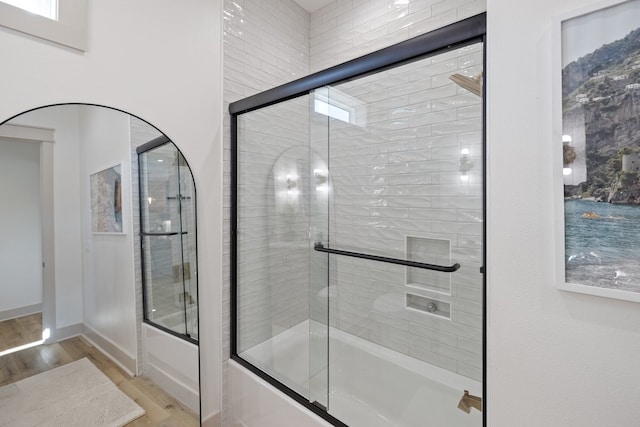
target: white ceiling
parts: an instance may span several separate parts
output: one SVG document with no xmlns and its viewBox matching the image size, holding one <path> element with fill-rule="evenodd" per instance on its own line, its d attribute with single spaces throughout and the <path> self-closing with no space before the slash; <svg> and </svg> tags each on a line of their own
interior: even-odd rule
<svg viewBox="0 0 640 427">
<path fill-rule="evenodd" d="M 330 3 L 335 0 L 293 0 L 310 13 L 312 13 L 316 11 Z"/>
</svg>

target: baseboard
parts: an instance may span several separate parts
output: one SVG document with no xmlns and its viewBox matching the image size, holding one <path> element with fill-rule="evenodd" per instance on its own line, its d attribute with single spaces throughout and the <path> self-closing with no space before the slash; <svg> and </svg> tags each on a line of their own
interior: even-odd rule
<svg viewBox="0 0 640 427">
<path fill-rule="evenodd" d="M 16 308 L 2 311 L 0 311 L 0 321 L 3 321 L 21 317 L 41 312 L 42 310 L 42 305 L 41 303 L 35 304 L 23 307 Z"/>
<path fill-rule="evenodd" d="M 84 326 L 81 322 L 77 324 L 71 325 L 59 328 L 56 329 L 56 340 L 59 341 L 78 336 L 82 335 L 84 330 Z"/>
<path fill-rule="evenodd" d="M 199 414 L 200 408 L 199 393 L 197 390 L 193 390 L 181 382 L 169 375 L 165 372 L 150 364 L 146 364 L 144 373 L 148 378 L 170 394 L 180 402 L 191 409 L 191 410 Z"/>
<path fill-rule="evenodd" d="M 204 427 L 220 427 L 221 425 L 221 412 L 217 412 L 205 418 L 203 416 L 201 426 Z"/>
<path fill-rule="evenodd" d="M 109 339 L 105 337 L 97 331 L 96 331 L 86 324 L 84 324 L 82 336 L 89 342 L 96 347 L 129 374 L 135 377 L 136 367 L 136 358 L 131 355 Z"/>
</svg>

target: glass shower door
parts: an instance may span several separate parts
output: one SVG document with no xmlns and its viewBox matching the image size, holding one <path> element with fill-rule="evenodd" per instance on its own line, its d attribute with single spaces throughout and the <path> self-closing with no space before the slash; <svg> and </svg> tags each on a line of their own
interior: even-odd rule
<svg viewBox="0 0 640 427">
<path fill-rule="evenodd" d="M 315 250 L 317 259 L 328 257 L 329 351 L 329 388 L 328 413 L 351 426 L 480 426 L 483 370 L 483 198 L 483 123 L 482 80 L 483 46 L 480 42 L 318 90 L 313 95 L 317 113 L 321 109 L 328 119 L 328 147 L 317 150 L 326 153 L 327 175 L 331 177 L 331 196 L 326 215 L 327 229 Z"/>
<path fill-rule="evenodd" d="M 196 231 L 195 188 L 191 172 L 184 158 L 174 144 L 168 141 L 164 144 L 138 154 L 139 161 L 141 233 L 144 315 L 145 321 L 169 332 L 194 342 L 198 341 Z"/>
<path fill-rule="evenodd" d="M 328 260 L 313 256 L 313 239 L 327 234 L 327 225 L 326 168 L 326 154 L 310 148 L 309 140 L 325 139 L 320 148 L 326 149 L 327 127 L 326 117 L 310 112 L 310 95 L 305 95 L 241 115 L 237 120 L 238 136 L 237 167 L 236 259 L 235 266 L 237 309 L 235 314 L 237 331 L 236 352 L 243 360 L 274 378 L 283 386 L 321 408 L 327 406 L 327 342 L 328 306 L 326 302 Z"/>
</svg>

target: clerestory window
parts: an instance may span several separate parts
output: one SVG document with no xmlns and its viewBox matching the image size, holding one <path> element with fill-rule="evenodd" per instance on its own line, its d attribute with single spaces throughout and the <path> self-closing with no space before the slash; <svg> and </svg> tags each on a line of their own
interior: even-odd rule
<svg viewBox="0 0 640 427">
<path fill-rule="evenodd" d="M 82 51 L 86 50 L 86 30 L 85 26 L 86 16 L 86 0 L 0 0 L 0 25 L 10 29 Z"/>
</svg>

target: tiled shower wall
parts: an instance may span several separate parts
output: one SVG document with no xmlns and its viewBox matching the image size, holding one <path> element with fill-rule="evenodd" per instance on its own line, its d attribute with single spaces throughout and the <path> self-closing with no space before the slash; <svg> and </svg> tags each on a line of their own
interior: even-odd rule
<svg viewBox="0 0 640 427">
<path fill-rule="evenodd" d="M 224 93 L 225 109 L 231 102 L 323 69 L 476 14 L 486 10 L 486 0 L 338 0 L 310 15 L 291 0 L 275 0 L 267 2 L 256 0 L 224 0 Z M 229 306 L 230 284 L 229 251 L 230 234 L 229 217 L 230 208 L 229 117 L 225 116 L 225 282 L 223 307 L 225 314 L 223 355 L 229 355 Z M 223 385 L 226 391 L 226 374 Z"/>
<path fill-rule="evenodd" d="M 360 251 L 447 265 L 459 262 L 462 267 L 454 273 L 435 273 L 377 262 L 334 256 L 330 260 L 331 283 L 337 296 L 330 301 L 330 319 L 333 326 L 368 340 L 468 377 L 480 380 L 482 361 L 482 244 L 482 98 L 461 88 L 448 78 L 453 72 L 474 77 L 482 71 L 482 44 L 476 44 L 334 86 L 329 92 L 363 102 L 367 109 L 366 122 L 352 124 L 332 119 L 329 126 L 329 165 L 333 186 L 329 231 L 330 243 L 339 248 L 350 246 Z M 472 164 L 465 181 L 461 180 L 460 162 L 462 150 L 468 150 L 468 157 Z M 424 310 L 430 301 L 439 307 L 433 314 Z"/>
<path fill-rule="evenodd" d="M 228 111 L 229 103 L 307 75 L 309 71 L 309 14 L 292 0 L 275 0 L 271 1 L 251 0 L 224 0 L 224 96 L 225 125 L 224 140 L 224 188 L 225 192 L 224 213 L 224 251 L 223 328 L 223 356 L 227 358 L 230 353 L 230 254 L 230 125 Z M 274 165 L 275 157 L 266 164 L 262 182 L 257 190 L 266 195 L 270 171 Z M 223 394 L 223 405 L 222 424 L 226 425 L 227 393 Z M 223 390 L 227 390 L 226 364 L 223 368 Z M 252 340 L 266 339 L 265 335 L 251 337 Z M 267 331 L 261 328 L 260 334 Z"/>
<path fill-rule="evenodd" d="M 243 136 L 238 153 L 238 263 L 238 332 L 238 351 L 242 352 L 309 318 L 309 258 L 308 234 L 309 226 L 308 179 L 309 159 L 307 145 L 300 141 L 309 141 L 308 101 L 303 97 L 244 114 L 238 118 L 238 133 Z"/>
<path fill-rule="evenodd" d="M 486 0 L 336 0 L 312 14 L 310 24 L 310 72 L 316 72 L 425 33 L 486 11 Z"/>
<path fill-rule="evenodd" d="M 308 259 L 300 256 L 300 248 L 285 243 L 285 239 L 294 240 L 278 229 L 288 225 L 278 223 L 279 215 L 275 215 L 274 168 L 278 159 L 288 148 L 296 145 L 296 141 L 308 139 L 306 105 L 302 109 L 285 107 L 281 115 L 266 115 L 260 112 L 244 117 L 254 131 L 247 133 L 247 144 L 241 148 L 239 158 L 247 167 L 240 171 L 244 209 L 239 210 L 238 214 L 246 231 L 238 240 L 249 244 L 240 247 L 239 270 L 246 284 L 238 296 L 246 306 L 241 313 L 239 351 L 249 348 L 293 325 L 308 318 L 308 304 L 303 300 L 292 305 L 291 297 L 306 297 L 306 293 L 296 293 L 295 290 L 307 289 L 308 279 L 304 273 L 308 268 Z M 301 77 L 308 73 L 308 40 L 309 14 L 292 1 L 264 2 L 257 0 L 225 1 L 224 25 L 225 59 L 225 111 L 231 102 Z M 229 130 L 225 134 L 227 160 Z"/>
</svg>

